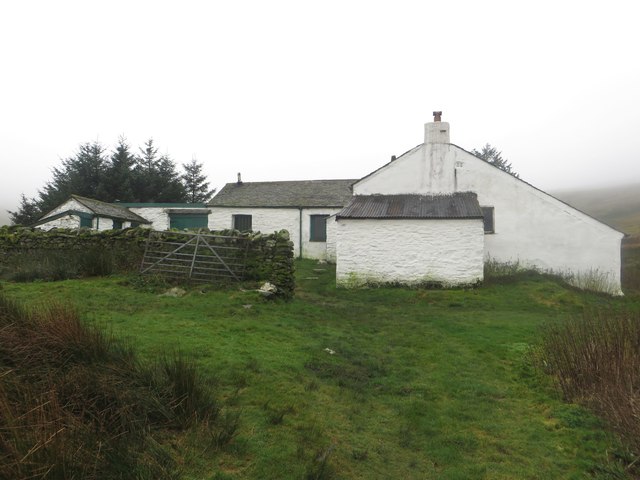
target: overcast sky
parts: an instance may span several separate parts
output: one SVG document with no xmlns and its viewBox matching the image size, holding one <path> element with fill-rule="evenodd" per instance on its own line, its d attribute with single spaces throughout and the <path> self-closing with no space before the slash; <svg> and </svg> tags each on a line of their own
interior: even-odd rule
<svg viewBox="0 0 640 480">
<path fill-rule="evenodd" d="M 51 169 L 76 151 L 78 144 L 97 139 L 112 148 L 120 134 L 136 147 L 150 137 L 179 164 L 194 158 L 204 163 L 213 186 L 220 187 L 241 172 L 244 181 L 346 178 L 359 178 L 423 141 L 423 124 L 432 120 L 432 110 L 443 110 L 443 120 L 451 123 L 451 142 L 471 151 L 488 142 L 500 149 L 522 178 L 545 190 L 640 183 L 640 30 L 635 1 L 400 1 L 154 1 L 4 1 L 0 5 L 0 223 L 6 220 L 5 209 L 15 209 L 21 192 L 33 197 L 51 176 Z"/>
</svg>

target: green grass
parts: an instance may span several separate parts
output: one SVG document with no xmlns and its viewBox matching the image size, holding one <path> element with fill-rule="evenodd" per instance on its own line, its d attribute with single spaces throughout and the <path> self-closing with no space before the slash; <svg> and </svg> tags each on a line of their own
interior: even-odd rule
<svg viewBox="0 0 640 480">
<path fill-rule="evenodd" d="M 182 298 L 161 297 L 155 292 L 132 289 L 121 277 L 24 284 L 1 283 L 4 293 L 33 303 L 49 298 L 72 302 L 86 319 L 130 340 L 146 359 L 177 350 L 193 355 L 205 374 L 216 378 L 219 392 L 231 415 L 240 414 L 239 433 L 223 451 L 202 453 L 196 447 L 185 442 L 182 461 L 194 479 L 346 478 L 495 479 L 543 479 L 626 478 L 622 465 L 631 462 L 624 449 L 596 418 L 578 406 L 563 403 L 547 378 L 540 377 L 528 362 L 529 345 L 537 344 L 540 326 L 581 313 L 584 308 L 640 308 L 637 295 L 618 299 L 576 291 L 547 278 L 527 275 L 514 284 L 503 282 L 471 290 L 432 290 L 388 288 L 361 290 L 335 289 L 335 268 L 306 261 L 298 263 L 296 298 L 290 302 L 264 302 L 256 292 L 234 288 L 218 292 L 193 289 Z"/>
</svg>

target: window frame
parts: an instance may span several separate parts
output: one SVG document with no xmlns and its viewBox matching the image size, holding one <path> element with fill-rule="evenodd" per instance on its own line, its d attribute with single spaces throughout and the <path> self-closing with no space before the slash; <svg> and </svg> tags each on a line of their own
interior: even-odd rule
<svg viewBox="0 0 640 480">
<path fill-rule="evenodd" d="M 251 232 L 252 230 L 252 215 L 250 214 L 233 214 L 232 217 L 232 228 L 235 230 L 242 232 Z M 244 229 L 238 228 L 237 221 L 237 220 L 241 220 L 247 221 L 248 218 L 248 229 Z M 239 225 L 242 226 L 244 225 Z"/>
<path fill-rule="evenodd" d="M 327 239 L 327 219 L 331 216 L 328 214 L 310 214 L 309 217 L 309 242 L 322 242 L 326 243 Z M 323 226 L 320 230 L 320 232 L 317 231 L 318 227 L 317 222 L 321 217 L 324 221 Z"/>
<path fill-rule="evenodd" d="M 484 234 L 495 234 L 495 208 L 492 206 L 480 206 L 483 214 L 483 224 Z M 487 228 L 488 213 L 490 216 L 490 229 Z"/>
</svg>

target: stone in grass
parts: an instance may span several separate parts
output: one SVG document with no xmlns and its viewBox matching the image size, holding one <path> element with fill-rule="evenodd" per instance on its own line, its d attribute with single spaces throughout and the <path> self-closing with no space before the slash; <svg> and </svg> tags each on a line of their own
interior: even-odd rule
<svg viewBox="0 0 640 480">
<path fill-rule="evenodd" d="M 185 296 L 187 292 L 183 289 L 178 287 L 172 287 L 172 288 L 168 290 L 159 296 L 174 297 L 180 297 Z"/>
<path fill-rule="evenodd" d="M 265 282 L 258 290 L 259 294 L 260 292 L 264 297 L 268 298 L 274 295 L 277 291 L 277 287 L 273 284 L 269 282 Z"/>
</svg>

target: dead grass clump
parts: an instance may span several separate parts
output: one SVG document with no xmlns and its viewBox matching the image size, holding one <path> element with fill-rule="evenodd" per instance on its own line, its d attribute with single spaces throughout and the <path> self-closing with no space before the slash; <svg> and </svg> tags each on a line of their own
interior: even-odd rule
<svg viewBox="0 0 640 480">
<path fill-rule="evenodd" d="M 554 376 L 566 400 L 583 404 L 592 409 L 607 421 L 630 445 L 636 454 L 640 453 L 640 314 L 633 312 L 593 311 L 565 322 L 546 325 L 543 331 L 540 357 L 543 367 Z"/>
<path fill-rule="evenodd" d="M 155 479 L 177 478 L 177 467 L 170 452 L 159 444 L 156 437 L 167 432 L 215 422 L 220 409 L 193 363 L 177 355 L 163 359 L 154 367 L 142 366 L 131 350 L 100 331 L 84 324 L 74 310 L 56 304 L 30 310 L 0 295 L 0 439 L 0 478 L 22 479 L 33 478 L 62 479 L 72 478 L 95 479 L 118 479 L 122 478 Z"/>
</svg>

